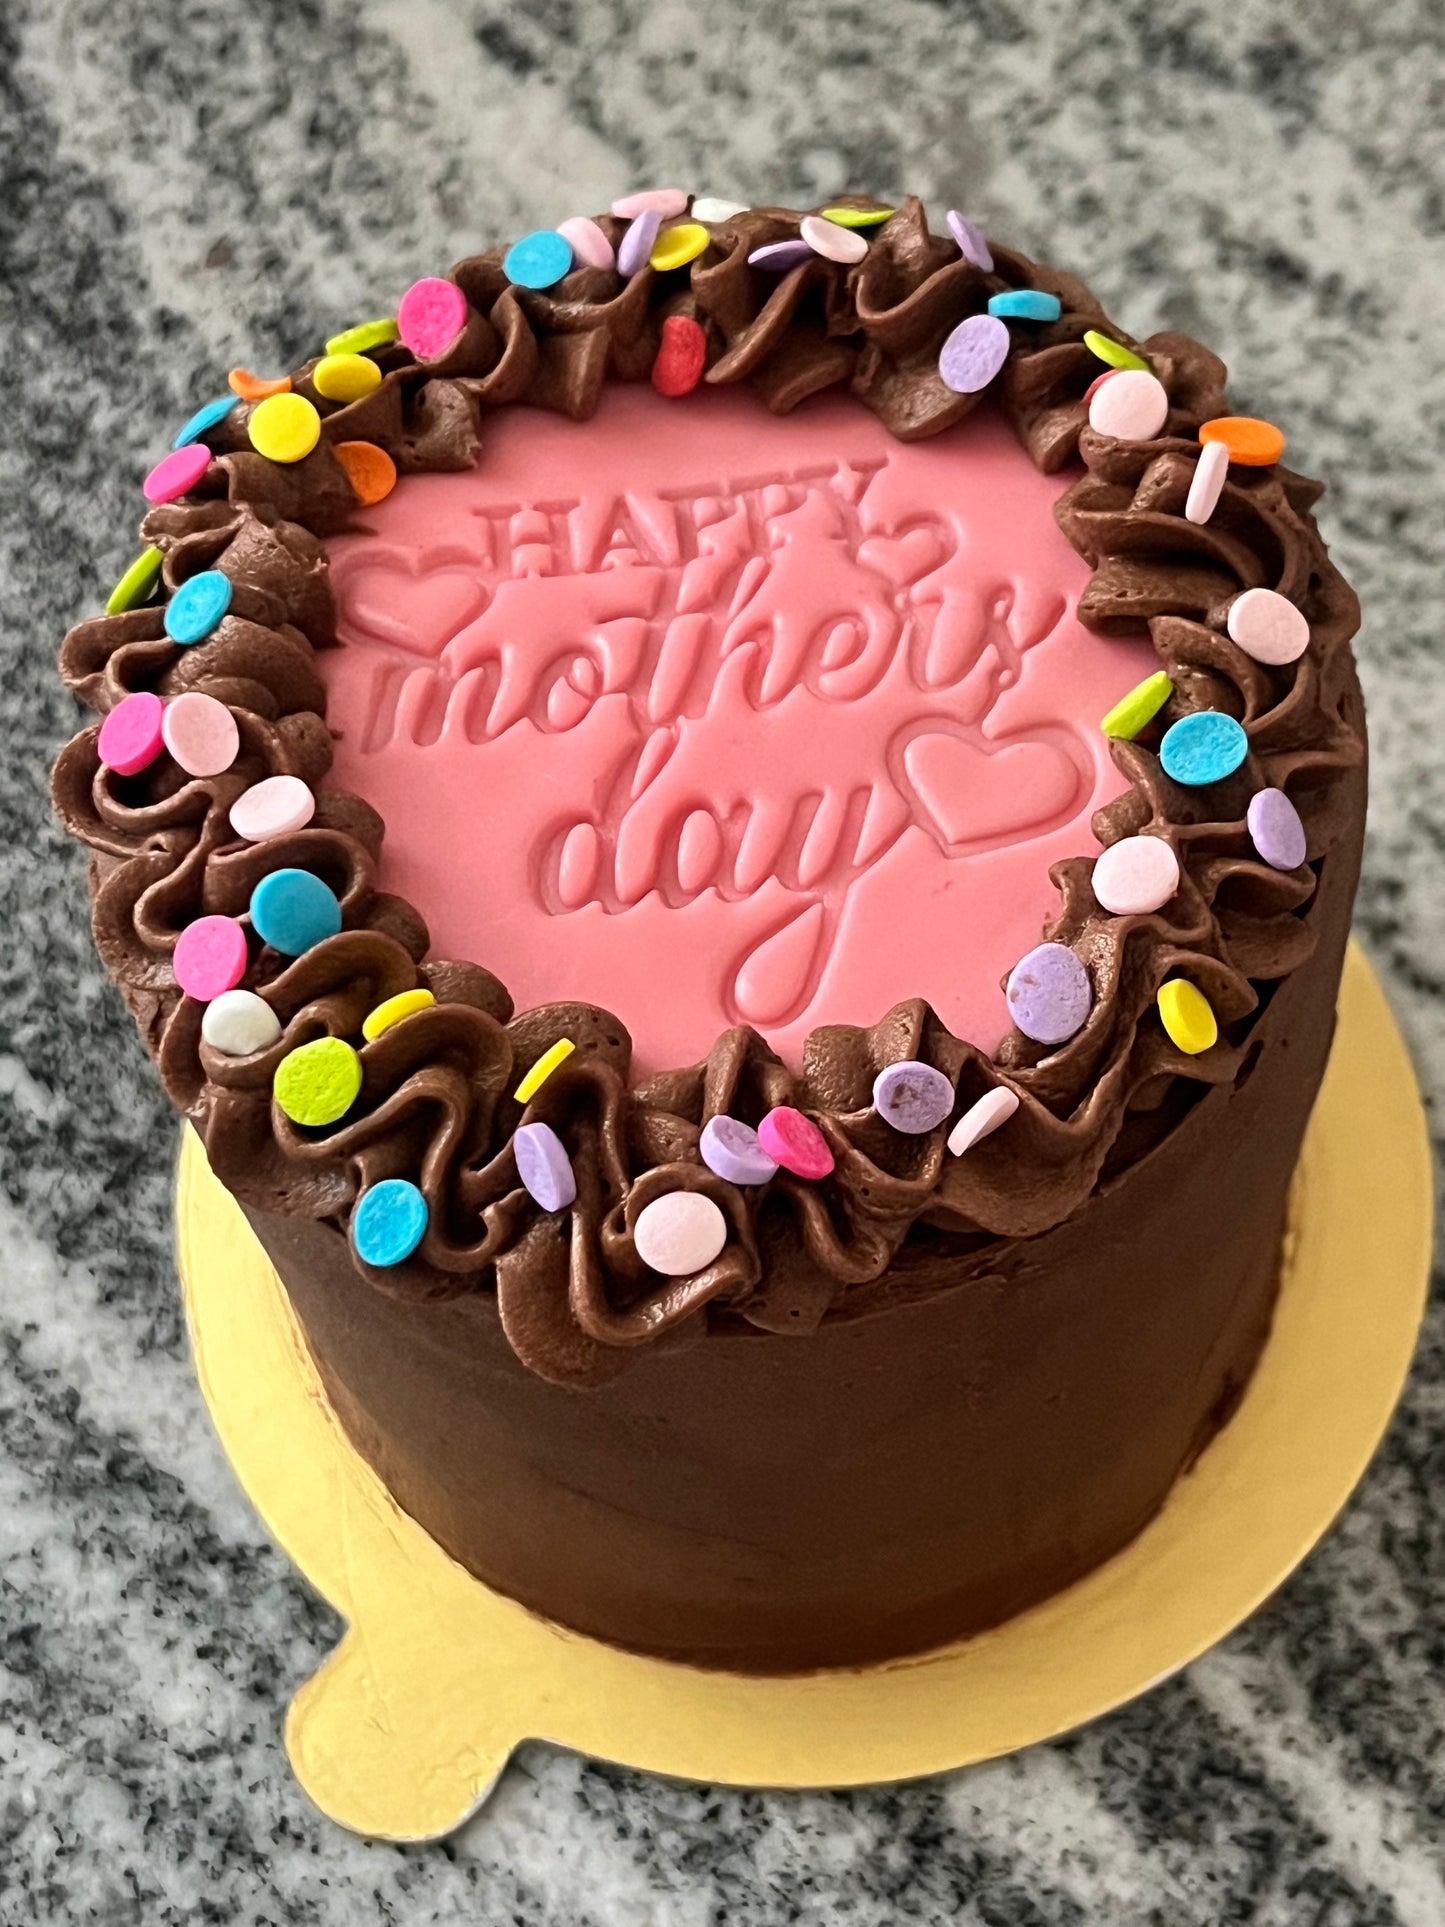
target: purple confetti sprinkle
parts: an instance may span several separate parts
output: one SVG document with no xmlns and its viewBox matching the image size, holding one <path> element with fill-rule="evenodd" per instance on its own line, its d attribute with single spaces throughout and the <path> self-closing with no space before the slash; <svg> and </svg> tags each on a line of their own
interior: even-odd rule
<svg viewBox="0 0 1445 1927">
<path fill-rule="evenodd" d="M 955 1093 L 953 1083 L 937 1068 L 916 1060 L 907 1060 L 889 1065 L 878 1074 L 873 1086 L 873 1102 L 879 1116 L 899 1132 L 912 1135 L 927 1133 L 946 1120 L 953 1107 Z"/>
<path fill-rule="evenodd" d="M 784 240 L 756 248 L 748 257 L 749 265 L 771 272 L 786 272 L 803 263 L 819 259 L 807 243 L 801 240 Z"/>
<path fill-rule="evenodd" d="M 1306 833 L 1298 812 L 1285 793 L 1277 788 L 1265 788 L 1255 794 L 1248 805 L 1247 826 L 1257 852 L 1266 863 L 1279 870 L 1292 871 L 1305 862 L 1307 853 Z"/>
<path fill-rule="evenodd" d="M 946 216 L 946 223 L 964 258 L 984 272 L 993 272 L 994 264 L 992 253 L 981 230 L 958 210 L 949 209 Z"/>
<path fill-rule="evenodd" d="M 646 267 L 661 227 L 662 217 L 656 209 L 647 209 L 632 220 L 617 249 L 617 271 L 629 279 Z"/>
<path fill-rule="evenodd" d="M 546 1124 L 538 1122 L 521 1126 L 514 1134 L 513 1150 L 519 1178 L 526 1191 L 542 1209 L 549 1212 L 564 1209 L 576 1200 L 576 1180 L 568 1154 L 554 1130 Z"/>
<path fill-rule="evenodd" d="M 740 1185 L 758 1185 L 768 1182 L 776 1173 L 778 1165 L 761 1147 L 756 1129 L 723 1113 L 709 1119 L 700 1133 L 699 1148 L 703 1160 L 710 1170 L 726 1181 Z"/>
<path fill-rule="evenodd" d="M 939 359 L 939 375 L 945 387 L 956 394 L 974 394 L 987 387 L 1003 366 L 1010 348 L 1010 334 L 1004 321 L 986 314 L 968 316 L 954 328 L 943 344 Z"/>
<path fill-rule="evenodd" d="M 1086 970 L 1077 956 L 1066 945 L 1046 943 L 1037 946 L 1016 964 L 1008 979 L 1006 995 L 1013 1021 L 1022 1033 L 1035 1041 L 1050 1045 L 1062 1043 L 1077 1033 L 1087 1020 L 1092 1004 L 1092 990 Z"/>
</svg>

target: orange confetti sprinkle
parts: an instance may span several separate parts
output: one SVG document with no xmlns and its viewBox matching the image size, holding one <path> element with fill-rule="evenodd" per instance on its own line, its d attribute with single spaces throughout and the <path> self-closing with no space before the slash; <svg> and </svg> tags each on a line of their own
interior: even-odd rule
<svg viewBox="0 0 1445 1927">
<path fill-rule="evenodd" d="M 364 507 L 382 501 L 395 487 L 397 476 L 395 465 L 389 455 L 380 447 L 364 441 L 350 441 L 336 444 L 332 451 L 342 466 L 352 487 Z"/>
<path fill-rule="evenodd" d="M 228 372 L 228 384 L 232 391 L 245 401 L 255 402 L 290 391 L 292 383 L 288 375 L 273 379 L 262 378 L 241 367 L 235 367 Z"/>
<path fill-rule="evenodd" d="M 1201 445 L 1219 441 L 1226 446 L 1231 462 L 1247 466 L 1268 466 L 1279 460 L 1285 445 L 1284 433 L 1274 425 L 1261 419 L 1242 416 L 1225 416 L 1205 422 L 1197 433 Z"/>
</svg>

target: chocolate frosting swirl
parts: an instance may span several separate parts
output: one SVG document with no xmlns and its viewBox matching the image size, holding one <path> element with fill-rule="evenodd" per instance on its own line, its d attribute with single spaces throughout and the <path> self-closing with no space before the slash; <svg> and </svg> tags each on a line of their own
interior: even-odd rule
<svg viewBox="0 0 1445 1927">
<path fill-rule="evenodd" d="M 1231 468 L 1218 510 L 1203 527 L 1183 516 L 1202 421 L 1225 412 L 1223 364 L 1188 336 L 1164 333 L 1134 344 L 1076 279 L 1001 247 L 985 274 L 938 236 L 911 197 L 878 230 L 856 268 L 816 258 L 778 277 L 748 266 L 753 249 L 797 236 L 798 212 L 758 207 L 713 226 L 709 248 L 686 269 L 633 276 L 581 266 L 544 294 L 510 284 L 497 248 L 453 269 L 469 318 L 445 354 L 421 364 L 399 344 L 376 352 L 382 383 L 362 400 L 337 405 L 316 392 L 309 361 L 291 379 L 322 415 L 321 441 L 303 461 L 278 466 L 250 448 L 245 403 L 205 437 L 215 459 L 190 496 L 146 515 L 141 534 L 163 551 L 167 592 L 204 568 L 224 571 L 234 588 L 229 611 L 205 643 L 182 650 L 166 638 L 160 604 L 79 624 L 62 644 L 61 674 L 99 716 L 131 691 L 203 689 L 232 708 L 241 752 L 224 776 L 190 779 L 166 758 L 128 779 L 100 766 L 95 723 L 66 745 L 52 772 L 56 812 L 90 850 L 95 939 L 175 1102 L 199 1129 L 221 1180 L 252 1207 L 343 1222 L 363 1189 L 388 1176 L 411 1177 L 427 1196 L 430 1223 L 415 1257 L 389 1270 L 357 1267 L 376 1290 L 423 1300 L 494 1288 L 505 1333 L 524 1364 L 558 1383 L 594 1383 L 622 1369 L 631 1346 L 701 1337 L 710 1304 L 771 1332 L 806 1333 L 836 1306 L 889 1291 L 888 1267 L 909 1236 L 984 1242 L 1031 1236 L 1059 1223 L 1170 1128 L 1204 1086 L 1240 1076 L 1268 990 L 1311 952 L 1305 908 L 1350 802 L 1343 774 L 1362 763 L 1365 737 L 1349 648 L 1358 605 L 1327 557 L 1311 513 L 1319 488 L 1281 467 Z M 1062 532 L 1093 569 L 1079 617 L 1106 634 L 1147 628 L 1175 693 L 1142 737 L 1111 746 L 1130 787 L 1093 824 L 1102 844 L 1146 830 L 1167 838 L 1181 861 L 1182 887 L 1158 914 L 1111 916 L 1094 899 L 1088 855 L 1053 866 L 1060 906 L 1043 935 L 1071 946 L 1088 968 L 1095 1002 L 1083 1030 L 1057 1048 L 1011 1033 L 994 1058 L 951 1035 L 922 1000 L 900 1004 L 873 1028 L 831 1025 L 813 1031 L 796 1074 L 747 1028 L 722 1035 L 702 1063 L 630 1085 L 628 1032 L 612 1014 L 578 1002 L 515 1013 L 503 984 L 477 963 L 430 960 L 423 919 L 374 883 L 384 824 L 364 800 L 323 786 L 332 753 L 314 652 L 335 640 L 323 537 L 351 526 L 359 504 L 336 445 L 361 440 L 385 449 L 401 472 L 464 468 L 479 459 L 483 410 L 522 401 L 585 420 L 606 380 L 647 378 L 668 316 L 690 315 L 706 332 L 708 382 L 748 382 L 777 414 L 844 382 L 902 440 L 931 436 L 961 421 L 981 399 L 945 388 L 937 368 L 942 339 L 996 292 L 1024 285 L 1057 294 L 1058 321 L 1016 323 L 1000 389 L 1017 434 L 1040 469 L 1081 468 L 1056 509 Z M 258 878 L 284 864 L 314 870 L 340 897 L 344 929 L 294 961 L 257 944 L 245 980 L 281 1018 L 282 1040 L 247 1058 L 221 1056 L 201 1038 L 201 1007 L 177 988 L 170 955 L 190 919 L 214 911 L 243 918 Z M 299 1128 L 271 1101 L 272 1077 L 285 1053 L 324 1034 L 358 1040 L 364 1015 L 383 998 L 424 985 L 436 1003 L 361 1048 L 362 1095 L 335 1127 Z M 777 1103 L 815 1118 L 837 1159 L 833 1177 L 741 1190 L 709 1172 L 697 1151 L 701 1125 L 718 1111 L 753 1120 Z M 871 1109 L 875 1073 L 900 1058 L 924 1059 L 956 1082 L 961 1106 L 1003 1082 L 1021 1099 L 1007 1130 L 952 1159 L 938 1130 L 902 1137 Z M 1156 440 L 1117 442 L 1089 428 L 1084 394 L 1100 365 L 1081 337 L 1091 327 L 1140 350 L 1170 393 L 1170 415 Z M 719 1259 L 694 1277 L 661 1280 L 637 1258 L 631 1228 L 650 1199 L 677 1188 L 707 1192 L 730 1228 Z M 1225 710 L 1244 724 L 1250 755 L 1237 775 L 1201 791 L 1179 787 L 1162 770 L 1156 745 L 1169 722 L 1204 707 Z M 1227 637 L 1229 602 L 1257 585 L 1287 595 L 1309 619 L 1311 647 L 1283 669 L 1257 664 Z M 316 814 L 305 829 L 253 845 L 231 831 L 229 807 L 249 784 L 284 772 L 314 787 Z M 545 1215 L 520 1186 L 510 1141 L 518 1124 L 536 1119 L 559 1131 L 578 1176 L 571 1210 Z M 1260 785 L 1286 788 L 1307 826 L 1309 861 L 1285 874 L 1258 860 L 1243 817 Z M 1199 1057 L 1181 1054 L 1157 1022 L 1155 991 L 1173 973 L 1198 983 L 1219 1017 L 1220 1041 Z M 577 1048 L 524 1109 L 511 1095 L 521 1073 L 561 1034 Z M 598 217 L 614 243 L 625 224 Z"/>
</svg>

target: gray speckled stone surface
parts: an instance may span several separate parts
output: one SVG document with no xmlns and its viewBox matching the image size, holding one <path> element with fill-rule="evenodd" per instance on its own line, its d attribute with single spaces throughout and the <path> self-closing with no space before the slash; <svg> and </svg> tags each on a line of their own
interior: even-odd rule
<svg viewBox="0 0 1445 1927">
<path fill-rule="evenodd" d="M 1430 1096 L 1445 1092 L 1445 782 L 1440 565 L 1445 176 L 1438 134 L 1445 28 L 1429 0 L 1245 0 L 1215 9 L 1162 0 L 754 5 L 613 0 L 326 0 L 246 6 L 103 0 L 9 0 L 0 10 L 0 681 L 6 755 L 0 762 L 0 1170 L 0 1919 L 5 1922 L 532 1923 L 970 1923 L 1435 1927 L 1445 1918 L 1445 1625 L 1445 1327 L 1438 1306 L 1390 1438 L 1342 1522 L 1271 1607 L 1179 1679 L 1081 1734 L 990 1768 L 893 1790 L 782 1796 L 682 1787 L 529 1747 L 483 1814 L 444 1848 L 364 1844 L 322 1821 L 293 1785 L 279 1741 L 285 1699 L 335 1639 L 337 1625 L 266 1541 L 221 1456 L 191 1376 L 170 1254 L 173 1121 L 90 948 L 78 855 L 47 820 L 44 769 L 75 715 L 51 670 L 55 642 L 128 560 L 146 457 L 233 360 L 270 368 L 472 247 L 660 177 L 739 196 L 810 200 L 845 183 L 963 202 L 999 233 L 1080 269 L 1135 332 L 1181 324 L 1218 346 L 1234 370 L 1233 396 L 1287 423 L 1298 463 L 1330 480 L 1325 526 L 1368 611 L 1361 649 L 1375 754 L 1373 836 L 1358 922 L 1409 1033 Z"/>
</svg>

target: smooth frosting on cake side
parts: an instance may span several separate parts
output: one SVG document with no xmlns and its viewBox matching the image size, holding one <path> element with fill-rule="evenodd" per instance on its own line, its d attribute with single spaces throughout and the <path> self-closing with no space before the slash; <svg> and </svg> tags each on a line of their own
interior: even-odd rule
<svg viewBox="0 0 1445 1927">
<path fill-rule="evenodd" d="M 522 1008 L 578 996 L 618 1013 L 631 1034 L 633 1077 L 705 1057 L 720 1032 L 747 1023 L 793 1064 L 815 1025 L 874 1022 L 905 997 L 923 996 L 953 1033 L 992 1053 L 1010 1026 L 1001 982 L 1050 914 L 1050 865 L 1096 847 L 1090 818 L 1125 787 L 1097 720 L 1157 665 L 1147 641 L 1093 635 L 1074 614 L 1089 573 L 1053 519 L 1065 483 L 1039 473 L 995 411 L 924 444 L 902 444 L 855 404 L 824 396 L 783 422 L 735 391 L 700 395 L 682 409 L 641 385 L 608 389 L 586 427 L 513 409 L 496 411 L 471 471 L 415 477 L 326 545 L 341 645 L 318 656 L 335 744 L 331 782 L 366 797 L 387 822 L 377 880 L 423 912 L 435 955 L 484 958 Z"/>
</svg>

